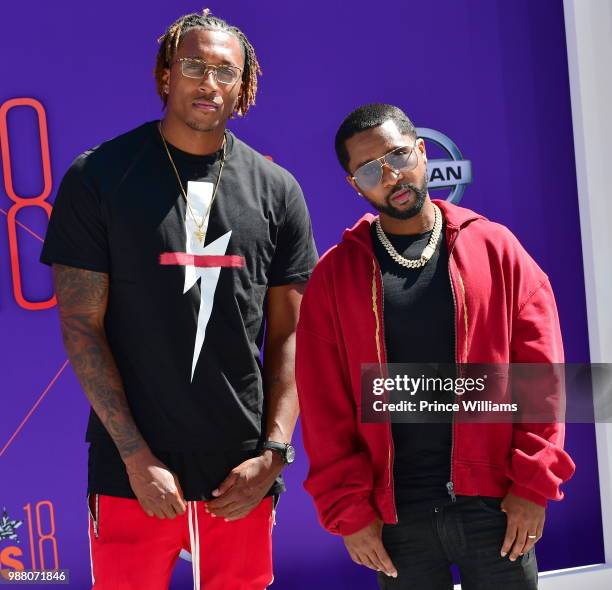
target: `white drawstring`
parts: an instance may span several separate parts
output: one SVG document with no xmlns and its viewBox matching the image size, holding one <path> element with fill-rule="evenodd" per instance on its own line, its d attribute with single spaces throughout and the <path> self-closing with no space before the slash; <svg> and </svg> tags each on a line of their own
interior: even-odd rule
<svg viewBox="0 0 612 590">
<path fill-rule="evenodd" d="M 196 567 L 196 590 L 200 590 L 200 553 L 199 530 L 199 526 L 197 512 L 197 504 L 194 500 L 193 504 L 195 516 L 195 529 L 196 551 L 196 561 L 195 559 Z"/>
<path fill-rule="evenodd" d="M 88 516 L 88 524 L 87 528 L 88 534 L 89 545 L 90 567 L 92 584 L 95 588 L 95 580 L 93 564 L 92 553 L 91 537 L 90 528 L 90 519 L 92 519 L 89 511 Z M 90 512 L 89 505 L 88 505 L 88 509 Z M 88 500 L 89 502 L 89 497 Z"/>
<path fill-rule="evenodd" d="M 200 590 L 200 562 L 199 539 L 199 532 L 197 512 L 197 505 L 195 501 L 188 501 L 187 503 L 189 524 L 190 546 L 191 552 L 192 570 L 194 585 L 194 590 Z M 193 515 L 194 522 L 192 522 L 192 513 Z"/>
</svg>

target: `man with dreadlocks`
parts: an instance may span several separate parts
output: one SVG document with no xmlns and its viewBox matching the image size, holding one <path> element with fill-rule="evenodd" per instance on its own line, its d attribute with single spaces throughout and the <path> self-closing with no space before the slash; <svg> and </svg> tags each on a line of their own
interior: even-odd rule
<svg viewBox="0 0 612 590">
<path fill-rule="evenodd" d="M 80 155 L 67 172 L 59 190 L 41 259 L 52 266 L 65 345 L 73 367 L 92 406 L 86 438 L 89 443 L 88 502 L 93 585 L 96 590 L 160 590 L 168 588 L 172 570 L 182 549 L 190 551 L 196 590 L 264 589 L 272 582 L 271 537 L 274 498 L 283 490 L 280 469 L 293 460 L 292 436 L 298 409 L 294 378 L 294 339 L 301 294 L 317 258 L 310 220 L 300 187 L 289 173 L 260 155 L 225 129 L 229 117 L 246 114 L 255 101 L 259 65 L 252 46 L 240 30 L 205 11 L 180 17 L 161 38 L 154 78 L 165 109 L 162 121 L 152 121 Z M 265 358 L 260 363 L 265 319 Z"/>
</svg>

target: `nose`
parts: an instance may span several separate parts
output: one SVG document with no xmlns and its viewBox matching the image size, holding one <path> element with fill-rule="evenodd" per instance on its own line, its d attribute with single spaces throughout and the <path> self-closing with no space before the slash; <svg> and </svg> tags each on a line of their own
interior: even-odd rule
<svg viewBox="0 0 612 590">
<path fill-rule="evenodd" d="M 210 69 L 205 72 L 205 73 L 199 83 L 199 87 L 204 89 L 209 88 L 218 89 L 218 83 L 217 83 L 214 70 Z"/>
<path fill-rule="evenodd" d="M 388 164 L 384 162 L 382 169 L 382 178 L 381 180 L 384 187 L 386 188 L 395 186 L 395 185 L 404 178 L 400 170 L 396 170 Z"/>
</svg>

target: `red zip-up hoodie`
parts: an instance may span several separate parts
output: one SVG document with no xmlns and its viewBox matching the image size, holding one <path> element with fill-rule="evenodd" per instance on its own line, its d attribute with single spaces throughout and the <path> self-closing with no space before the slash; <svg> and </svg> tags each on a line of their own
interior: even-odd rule
<svg viewBox="0 0 612 590">
<path fill-rule="evenodd" d="M 304 487 L 313 497 L 322 526 L 334 534 L 349 535 L 367 526 L 377 517 L 390 524 L 397 522 L 393 482 L 393 443 L 390 423 L 362 423 L 361 418 L 361 364 L 368 363 L 386 364 L 381 271 L 373 251 L 370 229 L 375 217 L 368 213 L 343 235 L 342 242 L 329 250 L 320 260 L 310 280 L 302 302 L 297 333 L 296 372 L 304 445 L 311 464 Z M 563 363 L 563 349 L 555 299 L 548 278 L 508 229 L 470 210 L 437 200 L 446 224 L 450 279 L 455 307 L 456 363 Z M 534 424 L 454 422 L 449 489 L 451 494 L 503 497 L 509 492 L 544 506 L 548 499 L 561 500 L 560 484 L 571 477 L 576 467 L 563 449 L 564 425 L 559 423 Z"/>
</svg>

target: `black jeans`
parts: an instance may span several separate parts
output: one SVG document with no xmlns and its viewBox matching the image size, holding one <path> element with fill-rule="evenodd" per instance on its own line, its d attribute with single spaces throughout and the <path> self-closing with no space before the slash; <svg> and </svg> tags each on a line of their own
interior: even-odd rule
<svg viewBox="0 0 612 590">
<path fill-rule="evenodd" d="M 401 512 L 398 525 L 383 525 L 383 543 L 398 571 L 398 578 L 390 578 L 383 574 L 378 574 L 378 582 L 381 590 L 452 590 L 453 586 L 450 568 L 451 562 L 458 565 L 463 590 L 537 590 L 537 564 L 534 549 L 512 562 L 506 557 L 502 559 L 500 552 L 506 529 L 506 514 L 500 510 L 501 499 L 482 497 L 458 497 L 456 502 L 431 506 L 411 508 Z"/>
</svg>

